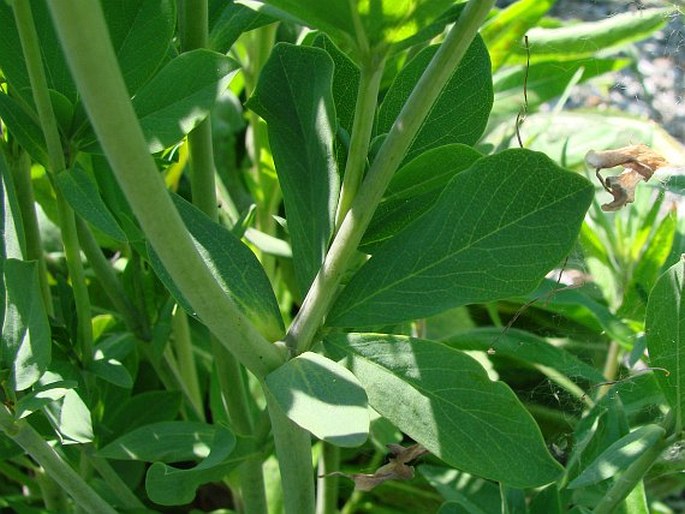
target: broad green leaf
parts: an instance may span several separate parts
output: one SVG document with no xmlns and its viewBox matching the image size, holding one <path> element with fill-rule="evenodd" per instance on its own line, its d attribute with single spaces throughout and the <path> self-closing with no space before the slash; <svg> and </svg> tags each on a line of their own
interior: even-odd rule
<svg viewBox="0 0 685 514">
<path fill-rule="evenodd" d="M 221 287 L 231 298 L 267 339 L 274 341 L 283 336 L 284 328 L 278 305 L 269 281 L 263 268 L 252 251 L 227 229 L 214 222 L 198 209 L 177 195 L 173 195 L 172 198 L 200 254 Z M 184 298 L 150 246 L 147 246 L 152 265 L 161 280 L 185 309 L 190 313 L 194 313 L 188 301 Z"/>
<path fill-rule="evenodd" d="M 567 486 L 572 489 L 595 484 L 612 477 L 626 469 L 648 449 L 656 444 L 665 434 L 665 430 L 657 425 L 650 424 L 638 428 L 614 443 L 603 452 L 576 478 Z"/>
<path fill-rule="evenodd" d="M 332 40 L 322 33 L 316 36 L 312 42 L 312 46 L 325 50 L 334 62 L 334 69 L 332 85 L 332 91 L 336 114 L 339 127 L 345 129 L 349 135 L 352 130 L 352 126 L 353 122 L 361 72 L 358 66 L 344 53 L 338 48 Z"/>
<path fill-rule="evenodd" d="M 236 438 L 231 431 L 224 427 L 217 425 L 208 456 L 195 467 L 188 469 L 180 469 L 169 466 L 161 462 L 156 462 L 147 470 L 145 485 L 147 494 L 154 503 L 161 505 L 183 505 L 192 502 L 195 497 L 197 488 L 206 483 L 220 481 L 227 476 L 228 472 L 226 462 L 236 446 Z"/>
<path fill-rule="evenodd" d="M 430 41 L 444 32 L 447 26 L 456 22 L 466 6 L 466 2 L 461 2 L 450 6 L 431 22 L 423 24 L 418 31 L 411 36 L 394 44 L 391 49 L 391 53 L 397 53 L 416 45 Z"/>
<path fill-rule="evenodd" d="M 527 31 L 536 25 L 539 20 L 543 17 L 556 2 L 556 0 L 521 0 L 513 3 L 490 18 L 482 27 L 481 32 L 490 52 L 494 70 L 499 69 L 511 55 L 513 47 L 523 44 L 523 37 Z"/>
<path fill-rule="evenodd" d="M 437 513 L 438 514 L 478 514 L 473 511 L 468 510 L 459 503 L 450 501 L 443 503 Z"/>
<path fill-rule="evenodd" d="M 543 103 L 561 95 L 566 89 L 576 73 L 582 69 L 582 77 L 580 82 L 584 82 L 594 77 L 619 70 L 625 67 L 631 62 L 627 59 L 609 58 L 587 58 L 574 60 L 552 60 L 531 64 L 527 72 L 525 65 L 508 67 L 493 76 L 494 98 L 493 115 L 506 115 L 518 112 L 523 106 L 524 82 L 526 86 L 529 112 Z M 526 72 L 528 77 L 526 82 Z"/>
<path fill-rule="evenodd" d="M 62 381 L 53 382 L 43 386 L 35 387 L 27 394 L 21 397 L 17 402 L 15 409 L 15 415 L 17 419 L 23 418 L 45 406 L 64 397 L 68 390 L 76 388 L 79 384 L 75 381 L 66 380 Z"/>
<path fill-rule="evenodd" d="M 493 94 L 489 55 L 481 37 L 477 36 L 474 40 L 458 66 L 436 101 L 415 138 L 405 157 L 405 163 L 429 149 L 451 143 L 474 144 L 479 140 L 485 129 L 493 101 Z M 433 45 L 423 50 L 406 65 L 396 77 L 384 98 L 378 116 L 376 134 L 388 133 L 390 129 L 416 84 L 438 49 L 439 45 Z"/>
<path fill-rule="evenodd" d="M 118 360 L 109 358 L 105 358 L 96 352 L 95 357 L 88 367 L 88 371 L 102 379 L 121 388 L 130 389 L 133 387 L 133 379 L 131 375 L 124 365 Z"/>
<path fill-rule="evenodd" d="M 262 71 L 257 87 L 247 106 L 267 121 L 270 144 L 284 199 L 289 231 L 292 239 L 293 260 L 298 285 L 302 293 L 307 291 L 323 260 L 333 228 L 340 182 L 334 157 L 333 146 L 336 128 L 334 100 L 332 95 L 333 61 L 323 49 L 286 44 L 277 44 Z M 336 8 L 326 5 L 326 10 Z"/>
<path fill-rule="evenodd" d="M 579 378 L 595 383 L 603 382 L 605 379 L 600 371 L 560 348 L 551 344 L 544 339 L 528 332 L 511 328 L 505 332 L 502 328 L 495 328 L 481 327 L 454 335 L 441 342 L 451 347 L 459 350 L 494 351 L 496 355 L 531 364 L 537 364 L 554 369 L 573 379 Z"/>
<path fill-rule="evenodd" d="M 460 506 L 462 510 L 456 510 L 455 512 L 470 514 L 488 514 L 501 513 L 500 495 L 498 485 L 492 482 L 454 469 L 429 465 L 420 465 L 418 470 L 443 498 Z"/>
<path fill-rule="evenodd" d="M 209 23 L 208 48 L 221 53 L 227 53 L 242 33 L 276 21 L 274 19 L 251 9 L 243 5 L 236 4 L 233 0 L 211 0 L 209 4 Z"/>
<path fill-rule="evenodd" d="M 58 432 L 62 440 L 62 444 L 82 444 L 91 443 L 94 439 L 91 414 L 88 408 L 79 394 L 77 389 L 68 389 L 61 400 L 49 404 L 45 406 L 44 411 L 52 424 Z"/>
<path fill-rule="evenodd" d="M 644 317 L 649 293 L 659 276 L 663 266 L 670 253 L 677 227 L 677 213 L 673 211 L 666 216 L 656 226 L 652 237 L 647 244 L 639 258 L 633 271 L 630 282 L 624 294 L 624 299 L 618 314 L 627 318 L 641 321 Z"/>
<path fill-rule="evenodd" d="M 167 54 L 176 26 L 176 9 L 174 0 L 129 0 L 125 2 L 101 1 L 110 37 L 130 95 L 133 96 L 157 69 Z"/>
<path fill-rule="evenodd" d="M 460 305 L 487 302 L 529 292 L 539 284 L 546 273 L 569 252 L 576 238 L 584 215 L 594 195 L 593 186 L 585 179 L 560 168 L 544 155 L 526 150 L 509 150 L 477 161 L 469 169 L 456 175 L 446 187 L 429 213 L 409 225 L 381 248 L 355 275 L 334 304 L 327 320 L 329 326 L 366 327 L 405 321 L 432 315 Z"/>
<path fill-rule="evenodd" d="M 367 406 L 367 399 L 364 390 L 355 377 L 348 369 L 316 353 L 306 352 L 292 359 L 266 377 L 266 384 L 279 406 L 291 420 L 320 439 L 341 447 L 356 447 L 364 443 L 368 437 L 370 421 Z"/>
<path fill-rule="evenodd" d="M 22 391 L 32 386 L 46 370 L 51 360 L 51 331 L 41 293 L 38 276 L 38 266 L 35 261 L 27 262 L 14 259 L 6 259 L 3 268 L 5 292 L 5 309 L 2 328 L 0 355 L 2 368 L 10 371 L 10 387 L 17 391 Z"/>
<path fill-rule="evenodd" d="M 5 161 L 4 156 L 0 154 L 0 234 L 2 243 L 0 247 L 0 298 L 2 302 L 0 306 L 0 327 L 4 321 L 5 305 L 7 300 L 4 282 L 4 268 L 6 259 L 11 258 L 22 260 L 26 252 L 23 223 L 21 212 L 14 186 L 12 175 Z M 28 156 L 24 155 L 24 159 L 28 160 Z"/>
<path fill-rule="evenodd" d="M 141 88 L 133 99 L 133 104 L 144 132 L 151 152 L 158 152 L 177 142 L 206 118 L 219 95 L 227 86 L 238 66 L 232 59 L 218 53 L 203 49 L 183 53 L 169 62 L 148 82 Z"/>
<path fill-rule="evenodd" d="M 658 279 L 650 294 L 646 312 L 646 333 L 651 367 L 662 368 L 667 372 L 654 372 L 658 383 L 675 414 L 677 426 L 681 427 L 685 425 L 685 342 L 682 337 L 685 332 L 685 304 L 682 300 L 685 292 L 685 259 L 681 258 L 680 262 L 674 265 Z"/>
<path fill-rule="evenodd" d="M 47 148 L 42 130 L 33 113 L 29 113 L 20 103 L 13 98 L 1 92 L 0 93 L 0 117 L 8 130 L 16 140 L 31 156 L 35 161 L 45 166 L 48 164 Z"/>
<path fill-rule="evenodd" d="M 547 59 L 551 56 L 567 56 L 572 57 L 593 55 L 597 52 L 644 39 L 665 25 L 668 20 L 668 10 L 655 8 L 617 14 L 599 21 L 572 24 L 558 28 L 534 28 L 528 31 L 531 57 L 531 62 Z M 518 62 L 525 60 L 525 50 L 522 45 L 511 50 L 518 55 Z"/>
<path fill-rule="evenodd" d="M 360 245 L 360 249 L 371 253 L 407 225 L 429 210 L 433 206 L 447 184 L 455 175 L 471 166 L 482 155 L 470 147 L 459 144 L 451 144 L 428 150 L 400 168 L 395 174 L 374 214 Z"/>
<path fill-rule="evenodd" d="M 218 428 L 201 422 L 185 421 L 168 421 L 145 425 L 125 434 L 98 451 L 98 456 L 114 459 L 125 460 L 136 460 L 150 462 L 162 462 L 171 463 L 206 458 L 210 453 L 212 442 Z"/>
<path fill-rule="evenodd" d="M 54 182 L 76 213 L 95 227 L 116 241 L 127 241 L 126 235 L 103 201 L 98 191 L 97 184 L 77 162 L 71 169 L 62 171 L 56 174 Z"/>
<path fill-rule="evenodd" d="M 324 343 L 328 352 L 336 358 L 347 356 L 347 364 L 365 388 L 371 406 L 409 436 L 448 464 L 464 471 L 516 487 L 533 487 L 554 481 L 562 470 L 548 452 L 538 426 L 506 384 L 491 381 L 482 367 L 472 358 L 441 343 L 398 336 L 367 334 L 342 334 L 325 337 Z"/>
</svg>

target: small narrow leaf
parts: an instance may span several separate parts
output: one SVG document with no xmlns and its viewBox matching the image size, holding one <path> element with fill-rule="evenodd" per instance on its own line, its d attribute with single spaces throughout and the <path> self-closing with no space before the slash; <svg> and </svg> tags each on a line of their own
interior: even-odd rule
<svg viewBox="0 0 685 514">
<path fill-rule="evenodd" d="M 127 237 L 112 214 L 106 206 L 99 193 L 95 182 L 77 162 L 72 169 L 60 171 L 55 177 L 55 183 L 75 212 L 95 227 L 116 241 L 126 241 Z"/>
<path fill-rule="evenodd" d="M 172 198 L 195 243 L 196 247 L 213 275 L 222 288 L 262 333 L 266 337 L 273 342 L 283 336 L 284 327 L 276 299 L 264 269 L 250 249 L 224 227 L 214 222 L 198 209 L 177 195 L 173 195 Z M 180 292 L 149 244 L 148 249 L 152 265 L 160 278 L 177 300 L 189 313 L 193 313 L 192 307 Z"/>
<path fill-rule="evenodd" d="M 45 406 L 64 397 L 68 390 L 76 388 L 79 384 L 75 381 L 66 380 L 53 382 L 41 387 L 34 387 L 32 391 L 20 398 L 17 402 L 15 410 L 15 415 L 17 419 L 23 418 Z"/>
<path fill-rule="evenodd" d="M 83 400 L 79 395 L 76 389 L 68 389 L 61 400 L 46 405 L 44 411 L 62 439 L 62 444 L 84 444 L 92 442 L 94 438 L 91 415 L 90 411 Z"/>
<path fill-rule="evenodd" d="M 231 0 L 214 0 L 209 3 L 209 23 L 208 48 L 221 53 L 227 53 L 238 38 L 243 33 L 276 21 L 269 16 L 262 14 L 243 5 L 236 4 Z"/>
<path fill-rule="evenodd" d="M 612 477 L 626 469 L 648 449 L 655 445 L 665 435 L 665 430 L 657 425 L 646 425 L 638 428 L 615 442 L 603 452 L 576 478 L 567 486 L 572 489 L 595 484 Z"/>
<path fill-rule="evenodd" d="M 664 368 L 665 372 L 656 372 L 655 376 L 659 385 L 675 414 L 677 426 L 681 427 L 685 426 L 685 342 L 682 337 L 685 332 L 685 303 L 682 299 L 685 295 L 685 256 L 658 279 L 650 294 L 646 312 L 646 333 L 651 367 Z"/>
<path fill-rule="evenodd" d="M 545 274 L 570 251 L 594 192 L 592 185 L 583 178 L 560 168 L 542 153 L 516 149 L 480 159 L 467 170 L 457 174 L 446 187 L 429 214 L 420 217 L 380 248 L 356 274 L 334 304 L 327 320 L 328 326 L 365 327 L 400 322 L 432 315 L 460 305 L 492 301 L 530 292 L 541 282 Z"/>
<path fill-rule="evenodd" d="M 36 120 L 35 114 L 28 112 L 18 101 L 4 93 L 0 92 L 0 116 L 11 134 L 17 141 L 31 156 L 35 161 L 47 167 L 48 161 L 47 146 L 40 126 Z"/>
<path fill-rule="evenodd" d="M 415 138 L 405 157 L 405 163 L 429 149 L 451 143 L 474 144 L 479 140 L 485 129 L 493 101 L 493 91 L 488 52 L 481 37 L 477 35 L 456 70 L 444 88 Z M 379 112 L 376 132 L 378 136 L 389 131 L 416 84 L 438 49 L 439 45 L 433 45 L 423 50 L 402 69 L 393 82 L 383 101 Z"/>
<path fill-rule="evenodd" d="M 333 228 L 336 205 L 340 186 L 333 146 L 336 129 L 336 118 L 332 87 L 334 65 L 332 59 L 323 49 L 286 44 L 277 44 L 262 71 L 256 90 L 248 102 L 248 107 L 265 119 L 268 127 L 269 140 L 284 199 L 289 231 L 292 239 L 293 261 L 300 292 L 306 292 L 322 263 Z"/>
<path fill-rule="evenodd" d="M 40 288 L 38 276 L 38 266 L 35 261 L 26 262 L 15 259 L 4 260 L 5 309 L 0 342 L 0 360 L 2 369 L 10 369 L 10 387 L 17 391 L 22 391 L 32 386 L 46 370 L 51 360 L 51 332 Z"/>
<path fill-rule="evenodd" d="M 516 487 L 533 487 L 554 481 L 562 470 L 548 452 L 539 429 L 532 418 L 507 385 L 501 382 L 492 382 L 483 368 L 470 356 L 439 343 L 400 336 L 367 334 L 345 334 L 326 337 L 324 343 L 328 352 L 336 358 L 347 356 L 347 363 L 366 390 L 372 407 L 432 453 L 458 469 Z"/>
<path fill-rule="evenodd" d="M 310 352 L 305 352 L 285 364 L 267 376 L 266 384 L 280 407 L 290 419 L 319 438 L 338 446 L 353 447 L 363 444 L 368 436 L 370 419 L 367 408 L 367 399 L 364 390 L 352 373 L 342 366 L 320 355 Z"/>
</svg>

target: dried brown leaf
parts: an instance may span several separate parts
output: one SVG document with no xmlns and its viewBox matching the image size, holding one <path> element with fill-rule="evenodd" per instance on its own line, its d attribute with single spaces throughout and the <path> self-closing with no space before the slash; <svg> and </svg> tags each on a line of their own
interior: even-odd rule
<svg viewBox="0 0 685 514">
<path fill-rule="evenodd" d="M 414 468 L 407 463 L 427 453 L 427 450 L 420 445 L 416 444 L 406 448 L 399 445 L 391 444 L 388 447 L 392 455 L 389 459 L 388 463 L 378 468 L 375 473 L 371 474 L 356 473 L 348 474 L 340 472 L 333 472 L 325 476 L 343 476 L 352 480 L 355 482 L 355 489 L 361 491 L 369 491 L 387 480 L 411 480 L 414 476 Z"/>
<path fill-rule="evenodd" d="M 635 189 L 640 180 L 648 181 L 656 170 L 667 165 L 666 159 L 658 153 L 643 144 L 638 144 L 612 150 L 598 151 L 589 151 L 586 155 L 585 160 L 588 165 L 596 169 L 596 175 L 601 184 L 607 192 L 611 193 L 614 198 L 612 202 L 602 205 L 602 209 L 606 211 L 615 211 L 634 201 Z M 604 179 L 599 172 L 602 169 L 615 167 L 622 166 L 625 170 L 619 175 Z"/>
</svg>

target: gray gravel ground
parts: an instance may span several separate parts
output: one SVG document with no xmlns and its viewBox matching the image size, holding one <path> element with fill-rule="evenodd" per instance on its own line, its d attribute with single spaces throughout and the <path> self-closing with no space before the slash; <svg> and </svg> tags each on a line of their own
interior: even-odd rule
<svg viewBox="0 0 685 514">
<path fill-rule="evenodd" d="M 685 64 L 685 3 L 665 0 L 640 1 L 618 0 L 558 0 L 550 14 L 563 19 L 578 19 L 588 21 L 601 20 L 619 13 L 651 7 L 668 7 L 673 9 L 666 27 L 649 39 L 626 48 L 626 54 L 635 56 L 635 65 L 607 77 L 602 77 L 574 89 L 567 108 L 591 106 L 601 109 L 618 109 L 657 122 L 681 143 L 685 143 L 685 90 L 684 86 Z"/>
</svg>

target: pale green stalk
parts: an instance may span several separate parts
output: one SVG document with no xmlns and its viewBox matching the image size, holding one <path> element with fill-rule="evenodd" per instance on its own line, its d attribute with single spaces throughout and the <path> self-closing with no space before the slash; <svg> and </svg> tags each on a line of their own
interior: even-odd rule
<svg viewBox="0 0 685 514">
<path fill-rule="evenodd" d="M 310 433 L 301 428 L 288 418 L 269 391 L 265 387 L 265 392 L 281 477 L 285 510 L 285 514 L 315 514 L 314 480 L 312 467 L 311 438 Z"/>
<path fill-rule="evenodd" d="M 54 173 L 62 172 L 66 167 L 56 119 L 53 111 L 42 61 L 38 37 L 33 19 L 29 0 L 15 0 L 12 5 L 36 107 L 47 146 L 49 163 L 48 171 Z M 79 247 L 74 213 L 59 191 L 55 191 L 59 217 L 59 221 L 68 269 L 75 300 L 77 316 L 77 339 L 81 352 L 81 359 L 86 367 L 92 359 L 92 332 L 90 303 Z"/>
<path fill-rule="evenodd" d="M 40 434 L 24 420 L 15 420 L 11 414 L 5 406 L 0 406 L 0 429 L 19 446 L 45 470 L 47 474 L 67 492 L 81 508 L 88 512 L 96 512 L 100 514 L 116 514 L 115 510 L 97 494 L 43 438 Z"/>
<path fill-rule="evenodd" d="M 188 134 L 191 175 L 192 202 L 214 221 L 218 222 L 219 216 L 216 191 L 216 171 L 213 153 L 212 132 L 209 117 Z M 233 355 L 216 340 L 215 336 L 211 336 L 219 376 L 222 395 L 234 428 L 240 435 L 252 435 L 253 429 L 248 397 L 240 364 Z M 208 33 L 208 0 L 182 0 L 179 19 L 182 29 L 181 40 L 183 51 L 207 47 Z M 267 508 L 261 459 L 259 457 L 248 459 L 241 467 L 239 477 L 244 511 L 253 514 L 267 514 Z M 187 343 L 178 348 L 181 368 L 188 380 L 192 395 L 200 395 L 192 352 L 192 345 L 189 334 L 184 338 Z"/>
<path fill-rule="evenodd" d="M 55 0 L 48 3 L 63 50 L 87 112 L 100 142 L 121 187 L 148 239 L 182 293 L 188 300 L 204 323 L 239 360 L 258 377 L 262 377 L 281 364 L 285 357 L 281 349 L 265 340 L 218 285 L 195 248 L 179 215 L 175 209 L 148 149 L 116 60 L 100 4 L 86 0 Z"/>
<path fill-rule="evenodd" d="M 340 471 L 341 457 L 339 447 L 323 441 L 321 443 L 321 454 L 319 458 L 317 484 L 317 495 L 316 514 L 336 514 L 338 511 L 337 505 L 338 501 L 339 483 L 339 475 L 331 475 L 331 473 Z"/>
<path fill-rule="evenodd" d="M 468 49 L 484 19 L 494 5 L 495 0 L 470 0 L 457 22 L 452 28 L 412 92 L 387 136 L 333 241 L 322 266 L 304 300 L 300 310 L 293 322 L 286 337 L 287 346 L 296 353 L 304 351 L 311 345 L 314 337 L 334 299 L 341 280 L 357 250 L 358 245 L 384 192 L 431 108 Z"/>
<path fill-rule="evenodd" d="M 145 506 L 121 478 L 119 474 L 115 471 L 106 459 L 95 456 L 92 447 L 86 451 L 86 455 L 89 460 L 90 465 L 95 469 L 106 483 L 109 488 L 116 496 L 122 507 L 128 510 L 136 510 L 134 509 L 144 510 Z"/>
<path fill-rule="evenodd" d="M 178 365 L 179 381 L 183 383 L 187 392 L 187 396 L 199 420 L 205 421 L 205 417 L 202 397 L 200 389 L 190 329 L 186 312 L 176 304 L 175 311 L 172 316 L 173 345 Z"/>
<path fill-rule="evenodd" d="M 385 59 L 372 54 L 365 59 L 361 68 L 360 81 L 357 97 L 349 150 L 346 163 L 344 176 L 336 219 L 336 227 L 341 224 L 351 205 L 356 195 L 364 175 L 365 167 L 373 128 L 374 116 L 378 99 L 378 94 L 383 74 Z"/>
</svg>

